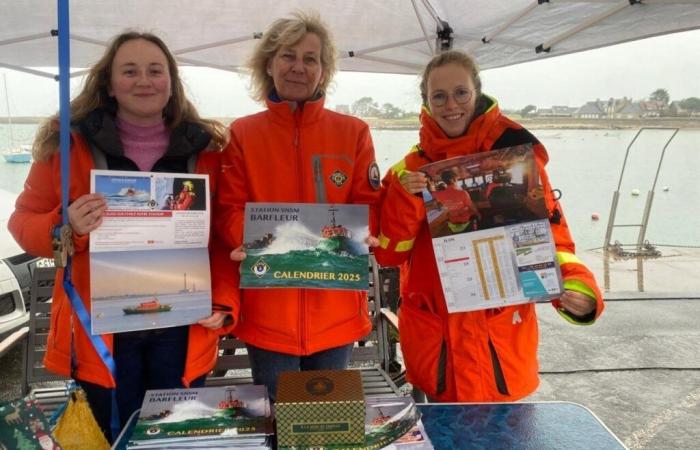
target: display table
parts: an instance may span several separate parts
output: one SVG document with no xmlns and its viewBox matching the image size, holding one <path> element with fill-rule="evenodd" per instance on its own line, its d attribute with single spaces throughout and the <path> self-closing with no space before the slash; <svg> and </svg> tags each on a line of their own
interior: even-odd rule
<svg viewBox="0 0 700 450">
<path fill-rule="evenodd" d="M 568 402 L 530 402 L 526 403 L 475 403 L 417 404 L 426 431 L 436 450 L 475 449 L 508 449 L 557 450 L 626 449 L 620 441 L 590 410 L 579 404 Z M 136 412 L 112 449 L 123 450 L 125 446 L 139 412 Z"/>
<path fill-rule="evenodd" d="M 581 405 L 569 402 L 532 402 L 530 403 L 446 404 L 418 404 L 426 431 L 436 450 L 459 449 L 527 449 L 538 450 L 555 449 L 580 450 L 601 449 L 626 449 L 618 439 L 591 411 Z"/>
</svg>

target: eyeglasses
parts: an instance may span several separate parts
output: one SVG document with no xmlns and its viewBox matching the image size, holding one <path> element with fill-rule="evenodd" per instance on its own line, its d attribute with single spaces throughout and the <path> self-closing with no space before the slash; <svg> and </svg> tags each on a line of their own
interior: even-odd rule
<svg viewBox="0 0 700 450">
<path fill-rule="evenodd" d="M 464 104 L 469 102 L 472 96 L 472 92 L 468 89 L 464 88 L 458 88 L 452 93 L 452 97 L 457 104 Z M 430 95 L 430 103 L 434 106 L 440 107 L 445 105 L 448 101 L 449 97 L 448 93 L 444 91 L 437 91 Z"/>
</svg>

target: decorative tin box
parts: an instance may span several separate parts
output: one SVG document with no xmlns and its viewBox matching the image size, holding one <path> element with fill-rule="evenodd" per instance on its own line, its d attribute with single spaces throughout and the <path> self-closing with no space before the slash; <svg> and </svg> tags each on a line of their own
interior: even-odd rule
<svg viewBox="0 0 700 450">
<path fill-rule="evenodd" d="M 365 416 L 365 408 L 361 372 L 356 370 L 339 370 L 337 371 L 318 371 L 284 372 L 279 376 L 275 411 L 278 443 L 279 447 L 306 446 L 320 446 L 328 444 L 364 444 Z"/>
</svg>

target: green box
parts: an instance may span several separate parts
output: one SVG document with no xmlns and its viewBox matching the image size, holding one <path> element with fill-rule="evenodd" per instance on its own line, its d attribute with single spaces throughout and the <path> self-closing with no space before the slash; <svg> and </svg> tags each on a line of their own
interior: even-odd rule
<svg viewBox="0 0 700 450">
<path fill-rule="evenodd" d="M 281 447 L 306 446 L 319 446 L 331 444 L 363 444 L 365 437 L 365 407 L 361 373 L 356 370 L 339 370 L 337 371 L 317 371 L 285 372 L 279 375 L 275 412 L 278 444 Z"/>
</svg>

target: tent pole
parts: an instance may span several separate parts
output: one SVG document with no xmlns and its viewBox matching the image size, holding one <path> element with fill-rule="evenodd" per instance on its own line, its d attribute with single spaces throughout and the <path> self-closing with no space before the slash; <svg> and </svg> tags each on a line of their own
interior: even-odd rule
<svg viewBox="0 0 700 450">
<path fill-rule="evenodd" d="M 60 136 L 61 173 L 62 197 L 62 219 L 64 224 L 68 224 L 68 213 L 70 170 L 70 165 L 69 161 L 70 153 L 70 25 L 69 0 L 57 0 L 58 24 L 58 48 L 59 70 L 58 80 L 59 82 L 59 102 Z"/>
<path fill-rule="evenodd" d="M 526 7 L 516 14 L 495 30 L 482 38 L 482 42 L 486 44 L 492 41 L 496 36 L 500 34 L 507 29 L 514 23 L 530 13 L 539 5 L 539 1 L 535 0 L 531 4 Z"/>
<path fill-rule="evenodd" d="M 428 34 L 426 27 L 421 18 L 416 4 L 416 0 L 411 0 L 416 16 L 422 31 L 425 38 L 425 41 L 428 47 L 431 54 L 435 54 L 435 49 L 431 45 L 431 41 Z"/>
<path fill-rule="evenodd" d="M 54 79 L 57 77 L 52 73 L 27 68 L 19 66 L 0 62 L 0 67 L 3 67 L 12 70 L 42 77 L 47 78 Z"/>
<path fill-rule="evenodd" d="M 607 18 L 628 7 L 631 6 L 629 2 L 624 1 L 601 14 L 586 21 L 554 38 L 539 45 L 536 49 L 537 53 L 550 51 L 551 47 L 588 28 Z"/>
</svg>

